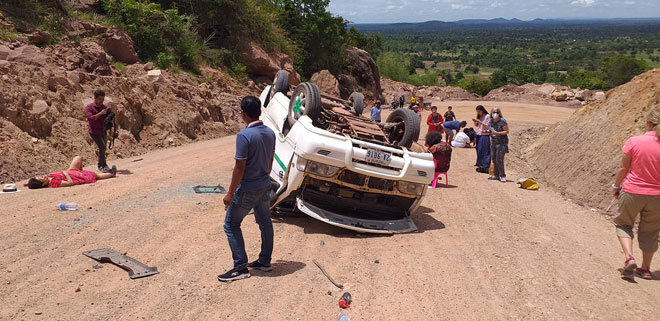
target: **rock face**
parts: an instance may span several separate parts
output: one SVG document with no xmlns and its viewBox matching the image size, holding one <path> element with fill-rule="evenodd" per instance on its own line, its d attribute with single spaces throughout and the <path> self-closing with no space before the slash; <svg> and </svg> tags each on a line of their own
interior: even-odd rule
<svg viewBox="0 0 660 321">
<path fill-rule="evenodd" d="M 621 148 L 629 137 L 643 134 L 646 130 L 646 118 L 649 111 L 660 106 L 660 69 L 656 69 L 637 76 L 628 83 L 613 89 L 606 94 L 601 91 L 593 93 L 594 99 L 605 99 L 601 101 L 595 101 L 579 109 L 567 120 L 552 128 L 542 136 L 533 148 L 529 163 L 537 166 L 544 179 L 572 198 L 593 207 L 607 208 L 612 199 L 611 191 L 605 187 L 610 185 L 619 166 L 622 155 Z M 602 188 L 591 188 L 597 186 Z"/>
<path fill-rule="evenodd" d="M 339 81 L 342 87 L 347 88 L 353 87 L 359 87 L 365 89 L 362 91 L 367 100 L 384 99 L 383 93 L 380 82 L 380 76 L 378 68 L 372 57 L 364 50 L 354 47 L 349 47 L 345 49 L 345 53 L 348 57 L 353 71 L 351 75 L 340 76 Z M 356 90 L 353 88 L 350 90 L 342 91 L 342 98 L 347 99 L 351 92 Z"/>
<path fill-rule="evenodd" d="M 106 52 L 119 61 L 123 63 L 130 64 L 136 63 L 138 60 L 137 52 L 136 54 L 133 41 L 128 34 L 118 29 L 114 29 L 101 36 L 102 45 Z"/>
<path fill-rule="evenodd" d="M 340 97 L 340 92 L 339 83 L 336 77 L 335 77 L 327 70 L 323 70 L 312 75 L 310 82 L 316 84 L 319 88 L 322 93 L 336 97 Z"/>
<path fill-rule="evenodd" d="M 92 99 L 94 90 L 100 88 L 106 91 L 106 102 L 115 109 L 119 133 L 115 148 L 109 152 L 109 160 L 138 155 L 150 150 L 188 143 L 194 140 L 220 137 L 237 132 L 241 127 L 239 108 L 241 96 L 259 94 L 217 71 L 202 70 L 203 77 L 195 78 L 188 75 L 161 71 L 155 82 L 150 81 L 143 64 L 128 65 L 121 74 L 109 63 L 102 47 L 94 42 L 61 42 L 56 45 L 43 48 L 0 42 L 0 123 L 0 183 L 9 183 L 35 175 L 57 170 L 68 164 L 73 156 L 80 155 L 89 160 L 95 158 L 95 148 L 87 133 L 87 122 L 83 112 L 85 103 Z"/>
<path fill-rule="evenodd" d="M 238 50 L 245 53 L 244 62 L 247 67 L 247 71 L 249 74 L 258 78 L 265 78 L 265 80 L 272 81 L 279 70 L 287 70 L 289 73 L 289 85 L 296 85 L 300 83 L 300 76 L 294 69 L 292 59 L 286 54 L 276 51 L 268 54 L 260 45 L 255 42 L 244 42 L 239 46 Z"/>
</svg>

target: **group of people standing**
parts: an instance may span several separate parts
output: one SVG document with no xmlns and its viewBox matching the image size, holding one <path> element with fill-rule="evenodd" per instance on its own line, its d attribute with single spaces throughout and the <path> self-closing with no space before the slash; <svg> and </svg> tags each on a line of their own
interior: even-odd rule
<svg viewBox="0 0 660 321">
<path fill-rule="evenodd" d="M 493 174 L 488 178 L 491 180 L 499 180 L 504 183 L 506 182 L 506 174 L 504 164 L 505 154 L 509 152 L 508 147 L 508 137 L 509 131 L 508 124 L 499 107 L 493 107 L 490 114 L 481 104 L 476 107 L 477 117 L 472 120 L 477 128 L 476 131 L 475 145 L 477 153 L 477 160 L 475 165 L 478 171 L 488 172 L 492 162 L 493 168 Z"/>
</svg>

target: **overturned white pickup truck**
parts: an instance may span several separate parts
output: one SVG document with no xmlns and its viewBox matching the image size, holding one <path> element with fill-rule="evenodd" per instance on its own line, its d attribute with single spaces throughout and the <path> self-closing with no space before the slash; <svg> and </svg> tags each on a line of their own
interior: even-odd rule
<svg viewBox="0 0 660 321">
<path fill-rule="evenodd" d="M 420 120 L 417 114 L 407 109 L 396 109 L 382 125 L 362 116 L 363 95 L 355 92 L 348 101 L 322 95 L 314 84 L 304 83 L 296 86 L 289 97 L 288 73 L 280 70 L 272 86 L 266 87 L 259 98 L 263 104 L 261 120 L 276 133 L 275 159 L 271 172 L 273 187 L 271 198 L 272 209 L 288 206 L 326 223 L 360 232 L 377 233 L 398 233 L 414 231 L 418 229 L 409 216 L 417 209 L 425 194 L 434 174 L 434 165 L 431 154 L 411 152 L 409 148 L 419 138 Z"/>
</svg>

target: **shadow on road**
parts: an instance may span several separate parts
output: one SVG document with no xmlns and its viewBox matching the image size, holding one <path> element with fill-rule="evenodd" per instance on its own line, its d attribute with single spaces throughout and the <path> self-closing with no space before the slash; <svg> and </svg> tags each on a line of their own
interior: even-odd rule
<svg viewBox="0 0 660 321">
<path fill-rule="evenodd" d="M 357 238 L 380 237 L 389 237 L 393 235 L 389 234 L 361 233 L 331 225 L 306 216 L 300 217 L 289 216 L 287 217 L 273 217 L 272 220 L 275 224 L 281 223 L 293 225 L 303 228 L 304 234 L 323 234 L 339 238 Z"/>
<path fill-rule="evenodd" d="M 124 175 L 132 175 L 133 173 L 133 172 L 129 170 L 125 170 L 125 169 L 123 170 L 117 170 L 117 174 Z"/>
<path fill-rule="evenodd" d="M 440 230 L 446 227 L 441 221 L 439 221 L 429 214 L 436 212 L 432 209 L 424 206 L 420 206 L 416 212 L 412 216 L 413 220 L 418 228 L 418 233 L 422 233 L 427 231 Z"/>
<path fill-rule="evenodd" d="M 300 262 L 292 261 L 278 260 L 278 261 L 271 263 L 273 270 L 269 272 L 257 270 L 251 270 L 250 272 L 253 276 L 260 277 L 277 277 L 289 275 L 294 273 L 304 268 L 307 264 Z"/>
</svg>

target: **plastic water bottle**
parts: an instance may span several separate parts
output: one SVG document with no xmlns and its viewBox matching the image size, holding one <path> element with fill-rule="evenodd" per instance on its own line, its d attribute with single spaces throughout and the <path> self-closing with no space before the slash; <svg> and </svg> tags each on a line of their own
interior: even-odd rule
<svg viewBox="0 0 660 321">
<path fill-rule="evenodd" d="M 346 314 L 340 313 L 339 312 L 338 318 L 339 316 L 339 321 L 351 321 L 351 320 Z"/>
<path fill-rule="evenodd" d="M 62 211 L 76 211 L 78 208 L 78 204 L 76 203 L 59 203 L 57 206 L 58 209 Z"/>
</svg>

